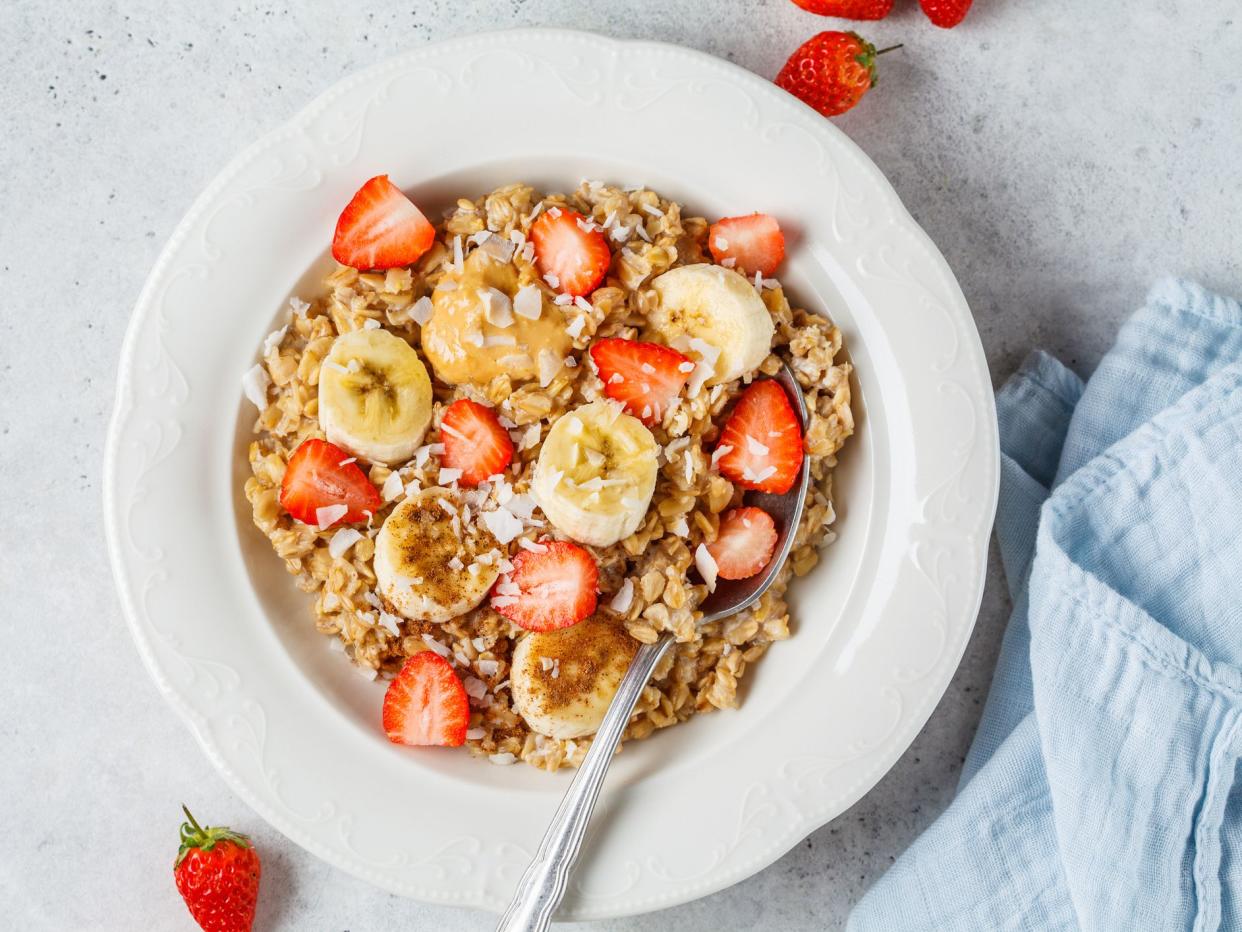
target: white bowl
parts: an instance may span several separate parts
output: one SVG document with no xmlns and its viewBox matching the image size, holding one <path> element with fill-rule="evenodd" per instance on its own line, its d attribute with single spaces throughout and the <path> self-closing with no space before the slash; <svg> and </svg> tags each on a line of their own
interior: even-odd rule
<svg viewBox="0 0 1242 932">
<path fill-rule="evenodd" d="M 252 411 L 238 384 L 292 295 L 316 291 L 336 214 L 364 178 L 385 171 L 429 210 L 515 179 L 565 191 L 585 177 L 647 184 L 707 218 L 760 210 L 780 217 L 792 249 L 780 276 L 795 303 L 827 312 L 840 326 L 855 364 L 858 430 L 843 454 L 837 480 L 838 537 L 814 572 L 791 587 L 795 634 L 747 672 L 741 710 L 705 715 L 630 746 L 617 758 L 561 917 L 586 918 L 633 914 L 702 896 L 755 873 L 870 790 L 910 743 L 946 687 L 966 644 L 979 603 L 998 478 L 997 432 L 988 372 L 968 307 L 948 267 L 871 162 L 828 122 L 767 82 L 727 63 L 686 49 L 562 31 L 524 29 L 428 45 L 348 78 L 229 164 L 180 223 L 141 293 L 124 346 L 105 466 L 105 505 L 110 552 L 126 617 L 150 673 L 229 784 L 273 826 L 321 858 L 391 891 L 431 902 L 502 908 L 570 778 L 522 766 L 496 767 L 460 752 L 395 748 L 378 727 L 383 684 L 367 682 L 313 630 L 309 604 L 252 524 L 242 488 Z"/>
</svg>

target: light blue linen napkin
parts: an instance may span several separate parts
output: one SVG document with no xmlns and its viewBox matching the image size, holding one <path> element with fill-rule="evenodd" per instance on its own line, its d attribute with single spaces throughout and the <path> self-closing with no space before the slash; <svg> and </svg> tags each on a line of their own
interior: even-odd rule
<svg viewBox="0 0 1242 932">
<path fill-rule="evenodd" d="M 848 922 L 851 932 L 923 930 L 1242 930 L 1242 494 L 1242 305 L 1182 281 L 1157 284 L 1086 385 L 1054 359 L 1036 352 L 997 394 L 1003 464 L 997 535 L 1014 606 L 987 705 L 954 802 L 862 900 Z"/>
</svg>

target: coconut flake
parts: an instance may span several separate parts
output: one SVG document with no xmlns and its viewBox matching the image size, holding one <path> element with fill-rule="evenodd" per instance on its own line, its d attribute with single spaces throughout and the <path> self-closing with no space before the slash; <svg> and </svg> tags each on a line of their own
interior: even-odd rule
<svg viewBox="0 0 1242 932">
<path fill-rule="evenodd" d="M 528 521 L 532 518 L 536 503 L 530 495 L 526 494 L 518 494 L 511 496 L 505 505 L 506 509 L 517 517 Z"/>
<path fill-rule="evenodd" d="M 400 629 L 399 624 L 401 620 L 398 616 L 392 614 L 382 609 L 379 613 L 379 623 L 394 636 L 400 636 Z"/>
<path fill-rule="evenodd" d="M 632 580 L 627 578 L 623 582 L 620 588 L 609 603 L 610 609 L 619 614 L 623 614 L 627 612 L 633 603 L 634 587 Z"/>
<path fill-rule="evenodd" d="M 261 365 L 256 364 L 243 375 L 242 380 L 243 391 L 246 397 L 261 411 L 267 407 L 267 393 L 272 381 L 265 367 Z"/>
<path fill-rule="evenodd" d="M 446 485 L 458 482 L 463 474 L 463 470 L 456 468 L 444 467 L 442 466 L 439 471 L 438 478 L 438 482 L 442 485 Z"/>
<path fill-rule="evenodd" d="M 747 451 L 751 454 L 759 456 L 766 456 L 770 452 L 767 446 L 759 442 L 749 435 L 746 435 L 746 443 Z"/>
<path fill-rule="evenodd" d="M 511 752 L 502 752 L 489 755 L 489 760 L 494 764 L 504 766 L 513 765 L 517 759 Z"/>
<path fill-rule="evenodd" d="M 765 481 L 776 473 L 777 469 L 775 465 L 769 465 L 760 470 L 756 474 L 748 465 L 743 467 L 743 480 L 757 484 Z"/>
<path fill-rule="evenodd" d="M 399 473 L 395 471 L 390 473 L 381 488 L 381 494 L 385 502 L 391 502 L 404 493 L 404 485 Z"/>
<path fill-rule="evenodd" d="M 573 339 L 577 339 L 580 335 L 585 325 L 586 321 L 585 315 L 580 315 L 570 322 L 566 328 L 566 332 Z"/>
<path fill-rule="evenodd" d="M 381 325 L 379 321 L 373 318 L 366 318 L 363 322 L 362 329 L 367 330 L 381 329 Z"/>
<path fill-rule="evenodd" d="M 430 297 L 424 296 L 418 299 L 411 307 L 409 313 L 412 320 L 421 326 L 425 325 L 431 316 L 433 309 L 433 303 Z"/>
<path fill-rule="evenodd" d="M 483 727 L 475 727 L 467 730 L 466 735 L 467 740 L 478 740 L 483 738 L 487 732 Z"/>
<path fill-rule="evenodd" d="M 520 538 L 518 542 L 520 548 L 527 550 L 534 553 L 546 553 L 548 549 L 547 545 L 530 540 L 526 538 Z"/>
<path fill-rule="evenodd" d="M 719 264 L 724 268 L 733 269 L 736 265 L 737 261 L 735 257 L 727 257 L 721 260 Z"/>
<path fill-rule="evenodd" d="M 480 251 L 497 262 L 506 263 L 510 261 L 515 250 L 515 243 L 495 235 L 490 236 L 480 244 Z"/>
<path fill-rule="evenodd" d="M 286 325 L 268 334 L 263 343 L 263 355 L 266 356 L 279 346 L 288 330 L 288 325 Z"/>
<path fill-rule="evenodd" d="M 579 309 L 589 313 L 594 309 L 590 301 L 583 296 L 575 296 L 573 299 L 573 304 Z"/>
<path fill-rule="evenodd" d="M 334 534 L 329 543 L 329 553 L 335 559 L 341 558 L 351 546 L 364 536 L 354 528 L 342 528 Z"/>
<path fill-rule="evenodd" d="M 665 217 L 665 212 L 659 208 L 653 205 L 643 204 L 640 209 L 651 216 L 656 217 Z"/>
<path fill-rule="evenodd" d="M 485 337 L 483 346 L 487 347 L 504 346 L 516 346 L 516 339 L 513 335 L 505 334 L 493 334 Z"/>
<path fill-rule="evenodd" d="M 479 659 L 476 663 L 477 670 L 485 676 L 494 676 L 499 672 L 500 666 L 499 661 L 492 659 Z"/>
<path fill-rule="evenodd" d="M 318 530 L 322 531 L 327 529 L 338 521 L 345 517 L 349 510 L 348 506 L 343 504 L 335 504 L 321 507 L 316 509 L 316 518 Z"/>
<path fill-rule="evenodd" d="M 523 434 L 518 448 L 524 450 L 534 447 L 539 441 L 541 437 L 541 426 L 539 422 L 535 422 L 529 426 Z"/>
<path fill-rule="evenodd" d="M 425 633 L 421 635 L 424 643 L 432 650 L 440 656 L 446 658 L 450 657 L 452 653 L 448 647 L 430 634 Z"/>
<path fill-rule="evenodd" d="M 716 587 L 718 568 L 715 560 L 708 550 L 705 544 L 700 543 L 695 552 L 695 561 L 696 567 L 706 583 L 709 591 L 714 591 Z"/>
<path fill-rule="evenodd" d="M 716 466 L 720 459 L 732 452 L 733 448 L 730 444 L 720 444 L 713 452 L 711 458 L 711 465 Z"/>
<path fill-rule="evenodd" d="M 507 544 L 517 537 L 524 529 L 522 522 L 510 512 L 502 508 L 482 513 L 480 517 L 486 527 L 501 544 Z"/>
<path fill-rule="evenodd" d="M 514 320 L 511 301 L 508 295 L 493 287 L 479 289 L 477 293 L 479 298 L 483 305 L 484 316 L 493 325 L 502 328 L 506 328 L 512 325 Z"/>
<path fill-rule="evenodd" d="M 512 302 L 513 312 L 517 315 L 532 320 L 537 320 L 541 316 L 542 308 L 542 292 L 536 284 L 527 284 L 518 290 Z"/>
<path fill-rule="evenodd" d="M 676 520 L 669 525 L 670 532 L 679 537 L 685 537 L 689 535 L 689 528 L 684 516 L 679 516 Z"/>
<path fill-rule="evenodd" d="M 548 272 L 543 277 L 549 286 L 554 289 L 559 289 L 560 281 L 558 276 L 552 272 Z"/>
<path fill-rule="evenodd" d="M 714 243 L 717 249 L 724 251 L 728 250 L 729 246 L 727 239 L 721 236 L 717 236 L 714 240 Z"/>
<path fill-rule="evenodd" d="M 550 348 L 545 347 L 539 351 L 537 359 L 539 383 L 541 388 L 546 388 L 561 370 L 562 362 Z"/>
<path fill-rule="evenodd" d="M 453 242 L 453 264 L 458 272 L 462 271 L 464 267 L 464 260 L 463 243 L 461 235 L 455 235 Z"/>
<path fill-rule="evenodd" d="M 291 296 L 289 300 L 288 305 L 292 313 L 299 317 L 304 317 L 311 306 L 305 301 L 296 296 Z"/>
<path fill-rule="evenodd" d="M 568 294 L 563 293 L 555 296 L 553 300 L 554 304 L 558 306 L 563 307 L 573 304 L 573 296 Z"/>
</svg>

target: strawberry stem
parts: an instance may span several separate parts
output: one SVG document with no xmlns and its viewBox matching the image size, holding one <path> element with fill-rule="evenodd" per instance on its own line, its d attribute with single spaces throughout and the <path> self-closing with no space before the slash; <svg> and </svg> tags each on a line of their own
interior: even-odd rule
<svg viewBox="0 0 1242 932">
<path fill-rule="evenodd" d="M 185 815 L 196 833 L 200 834 L 204 834 L 204 832 L 188 809 L 185 804 L 182 804 L 182 808 Z"/>
<path fill-rule="evenodd" d="M 877 51 L 876 50 L 875 55 L 881 55 L 886 53 L 892 51 L 902 48 L 904 44 L 900 43 Z"/>
</svg>

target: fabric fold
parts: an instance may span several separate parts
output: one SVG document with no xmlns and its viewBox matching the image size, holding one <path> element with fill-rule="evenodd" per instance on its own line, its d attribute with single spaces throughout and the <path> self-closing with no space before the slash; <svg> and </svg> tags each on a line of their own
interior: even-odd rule
<svg viewBox="0 0 1242 932">
<path fill-rule="evenodd" d="M 1034 353 L 997 395 L 1004 466 L 996 533 L 1015 606 L 988 701 L 955 801 L 862 900 L 849 921 L 851 930 L 958 929 L 1205 930 L 1242 928 L 1238 893 L 1242 883 L 1242 585 L 1242 305 L 1182 281 L 1158 282 L 1085 386 L 1051 357 Z"/>
</svg>

